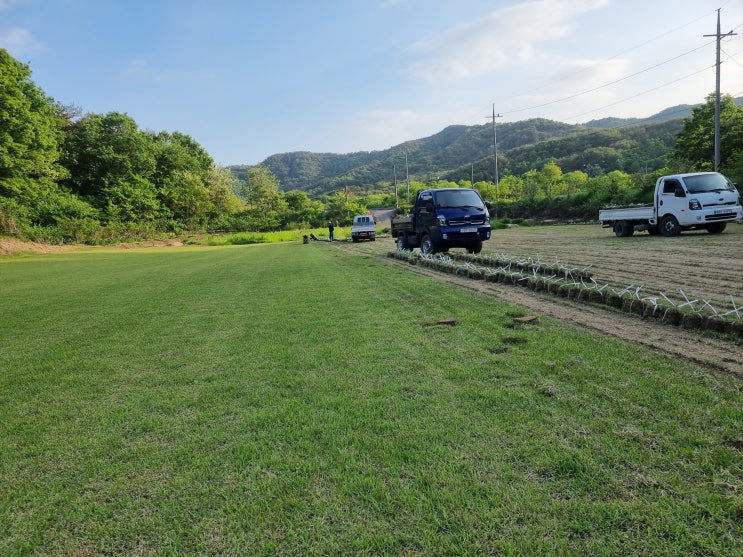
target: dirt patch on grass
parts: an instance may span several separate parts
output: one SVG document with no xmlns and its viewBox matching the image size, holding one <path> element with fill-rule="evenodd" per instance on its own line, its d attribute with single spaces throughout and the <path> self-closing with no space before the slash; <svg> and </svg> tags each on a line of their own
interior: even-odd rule
<svg viewBox="0 0 743 557">
<path fill-rule="evenodd" d="M 81 247 L 76 245 L 54 245 L 37 242 L 24 241 L 11 238 L 0 238 L 0 255 L 10 255 L 22 253 L 51 253 L 65 251 L 70 251 Z M 104 247 L 119 249 L 128 249 L 158 247 L 173 247 L 182 246 L 183 242 L 179 239 L 169 239 L 165 240 L 150 240 L 138 242 L 126 242 Z"/>
<path fill-rule="evenodd" d="M 12 255 L 18 253 L 48 253 L 71 250 L 74 246 L 58 245 L 53 245 L 36 242 L 23 241 L 11 238 L 0 238 L 0 255 Z"/>
<path fill-rule="evenodd" d="M 178 239 L 169 239 L 167 240 L 158 240 L 135 242 L 127 242 L 113 245 L 112 248 L 127 249 L 145 248 L 154 247 L 178 247 L 183 246 L 183 242 Z"/>
</svg>

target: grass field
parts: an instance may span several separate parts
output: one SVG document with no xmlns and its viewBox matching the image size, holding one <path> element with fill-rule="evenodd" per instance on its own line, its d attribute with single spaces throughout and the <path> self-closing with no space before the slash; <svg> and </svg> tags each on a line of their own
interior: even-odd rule
<svg viewBox="0 0 743 557">
<path fill-rule="evenodd" d="M 388 266 L 379 257 L 341 252 L 329 243 L 82 251 L 0 258 L 0 555 L 739 555 L 743 553 L 743 399 L 739 381 L 641 348 L 542 318 L 531 324 L 516 324 L 519 309 Z M 437 320 L 455 318 L 456 325 L 438 324 Z"/>
</svg>

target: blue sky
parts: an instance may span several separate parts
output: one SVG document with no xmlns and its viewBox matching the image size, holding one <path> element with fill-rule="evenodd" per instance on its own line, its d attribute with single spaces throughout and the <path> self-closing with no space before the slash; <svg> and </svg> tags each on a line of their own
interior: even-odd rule
<svg viewBox="0 0 743 557">
<path fill-rule="evenodd" d="M 738 33 L 722 41 L 722 93 L 743 96 L 743 0 L 0 0 L 0 46 L 31 68 L 33 81 L 57 102 L 76 105 L 86 113 L 126 112 L 142 129 L 186 133 L 203 146 L 219 165 L 256 164 L 272 154 L 294 151 L 345 153 L 383 149 L 440 132 L 448 124 L 488 124 L 494 106 L 499 123 L 541 117 L 577 124 L 608 116 L 646 117 L 674 104 L 702 102 L 715 88 L 715 40 L 717 9 L 721 8 L 722 32 Z"/>
</svg>

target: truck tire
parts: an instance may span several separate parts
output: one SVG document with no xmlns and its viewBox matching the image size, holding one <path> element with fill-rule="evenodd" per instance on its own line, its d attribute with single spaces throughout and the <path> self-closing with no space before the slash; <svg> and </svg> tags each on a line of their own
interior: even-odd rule
<svg viewBox="0 0 743 557">
<path fill-rule="evenodd" d="M 663 236 L 670 237 L 677 236 L 680 234 L 681 230 L 680 226 L 676 218 L 672 215 L 667 215 L 662 218 L 660 225 L 660 231 Z"/>
<path fill-rule="evenodd" d="M 421 239 L 420 249 L 422 253 L 427 254 L 435 254 L 437 250 L 435 244 L 431 239 L 429 235 L 424 235 Z"/>
<path fill-rule="evenodd" d="M 615 233 L 616 237 L 631 237 L 634 233 L 634 225 L 629 221 L 622 220 L 620 221 L 616 221 L 613 228 Z"/>
<path fill-rule="evenodd" d="M 482 247 L 483 247 L 482 241 L 478 240 L 479 241 L 474 242 L 468 246 L 467 247 L 466 249 L 467 253 L 474 254 L 478 254 L 482 251 Z"/>
<path fill-rule="evenodd" d="M 722 233 L 725 229 L 726 227 L 726 223 L 722 222 L 723 223 L 713 223 L 706 225 L 706 230 L 711 234 L 718 234 Z"/>
<path fill-rule="evenodd" d="M 404 234 L 400 234 L 397 238 L 396 245 L 397 243 L 397 251 L 408 251 L 409 249 L 406 235 Z"/>
</svg>

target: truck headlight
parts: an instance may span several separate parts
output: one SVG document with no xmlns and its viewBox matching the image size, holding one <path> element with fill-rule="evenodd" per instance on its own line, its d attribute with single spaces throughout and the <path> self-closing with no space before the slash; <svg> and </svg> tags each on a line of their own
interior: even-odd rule
<svg viewBox="0 0 743 557">
<path fill-rule="evenodd" d="M 445 216 L 441 215 L 438 215 L 438 219 L 440 224 L 440 226 L 446 226 L 446 220 Z"/>
<path fill-rule="evenodd" d="M 689 201 L 689 209 L 692 210 L 701 210 L 702 206 L 700 202 L 695 198 L 691 198 Z"/>
</svg>

